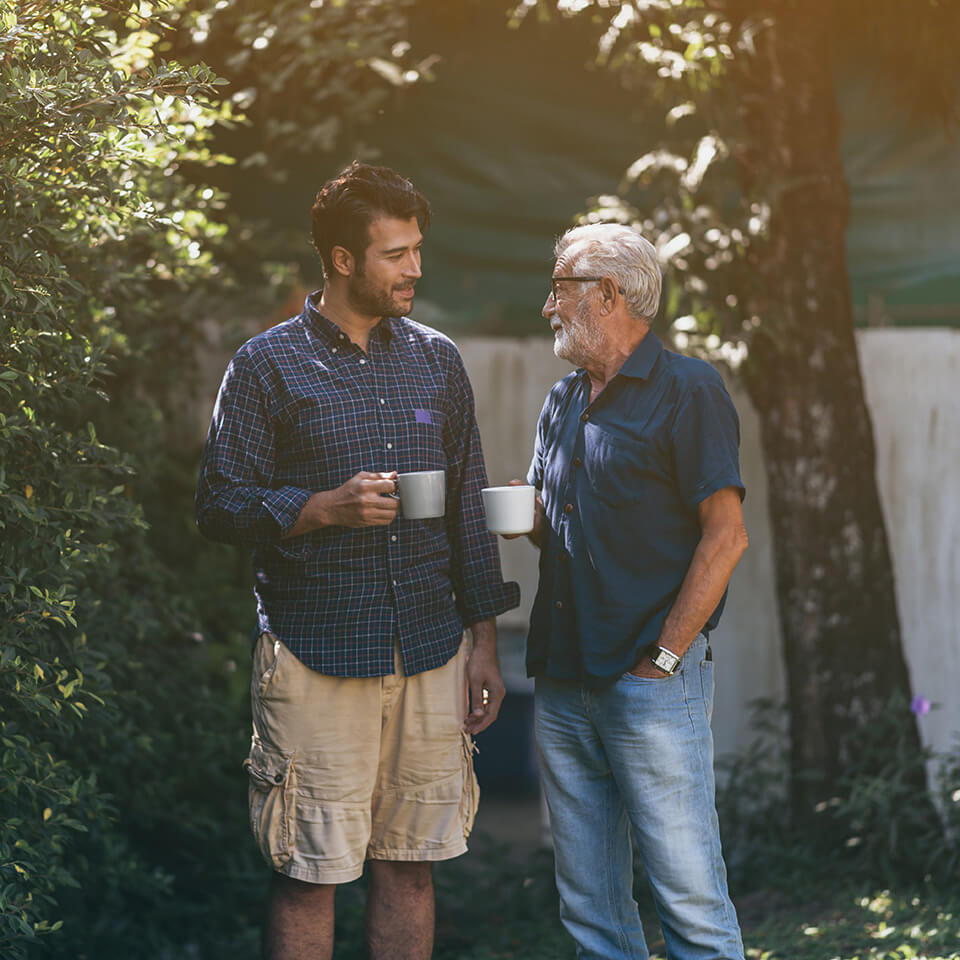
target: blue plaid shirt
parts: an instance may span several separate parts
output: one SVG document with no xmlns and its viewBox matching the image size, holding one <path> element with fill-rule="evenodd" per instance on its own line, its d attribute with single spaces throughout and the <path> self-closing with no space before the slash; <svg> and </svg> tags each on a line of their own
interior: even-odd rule
<svg viewBox="0 0 960 960">
<path fill-rule="evenodd" d="M 251 339 L 235 354 L 223 378 L 202 458 L 196 503 L 198 529 L 209 539 L 253 547 L 259 630 L 276 634 L 305 665 L 327 675 L 358 677 L 393 674 L 395 637 L 399 640 L 405 674 L 413 674 L 445 664 L 460 646 L 464 627 L 518 606 L 519 586 L 503 582 L 496 538 L 486 530 L 480 495 L 486 479 L 471 387 L 456 346 L 443 334 L 408 319 L 386 318 L 372 330 L 366 354 L 317 311 L 309 296 L 301 314 Z M 360 471 L 406 472 L 444 468 L 447 480 L 446 517 L 433 520 L 395 520 L 388 525 L 358 528 L 326 527 L 283 541 L 312 492 L 335 489 Z"/>
</svg>

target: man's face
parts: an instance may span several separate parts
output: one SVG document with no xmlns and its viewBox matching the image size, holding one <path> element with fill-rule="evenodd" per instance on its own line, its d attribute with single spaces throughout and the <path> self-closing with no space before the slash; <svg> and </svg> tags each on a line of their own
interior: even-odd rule
<svg viewBox="0 0 960 960">
<path fill-rule="evenodd" d="M 554 269 L 553 276 L 556 297 L 552 288 L 541 313 L 550 323 L 555 335 L 554 352 L 557 357 L 565 360 L 578 367 L 586 367 L 603 355 L 604 331 L 594 314 L 594 299 L 590 296 L 591 284 L 579 282 L 563 282 L 561 277 L 576 275 L 577 271 L 561 256 Z"/>
<path fill-rule="evenodd" d="M 403 220 L 382 216 L 371 222 L 368 232 L 369 242 L 361 260 L 357 259 L 355 272 L 348 279 L 347 296 L 352 308 L 359 314 L 370 317 L 403 316 L 409 313 L 413 302 L 415 284 L 421 275 L 421 247 L 423 238 L 416 219 Z"/>
</svg>

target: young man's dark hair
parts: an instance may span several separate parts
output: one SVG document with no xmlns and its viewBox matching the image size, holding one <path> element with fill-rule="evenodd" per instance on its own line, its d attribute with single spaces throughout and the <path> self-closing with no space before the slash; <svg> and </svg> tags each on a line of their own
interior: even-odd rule
<svg viewBox="0 0 960 960">
<path fill-rule="evenodd" d="M 369 165 L 355 161 L 337 177 L 329 181 L 318 194 L 312 210 L 312 234 L 314 244 L 321 258 L 325 275 L 332 270 L 331 254 L 333 246 L 342 246 L 356 258 L 359 272 L 363 270 L 363 254 L 369 242 L 368 228 L 377 217 L 386 216 L 402 220 L 416 218 L 421 233 L 426 234 L 430 221 L 430 206 L 426 199 L 411 182 L 389 168 Z"/>
</svg>

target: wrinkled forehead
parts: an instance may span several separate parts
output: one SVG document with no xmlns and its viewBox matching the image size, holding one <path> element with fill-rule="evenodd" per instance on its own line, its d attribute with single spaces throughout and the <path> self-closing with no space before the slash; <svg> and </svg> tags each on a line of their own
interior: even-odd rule
<svg viewBox="0 0 960 960">
<path fill-rule="evenodd" d="M 574 241 L 562 249 L 558 254 L 553 272 L 554 276 L 574 273 L 585 251 L 586 244 L 582 241 Z"/>
</svg>

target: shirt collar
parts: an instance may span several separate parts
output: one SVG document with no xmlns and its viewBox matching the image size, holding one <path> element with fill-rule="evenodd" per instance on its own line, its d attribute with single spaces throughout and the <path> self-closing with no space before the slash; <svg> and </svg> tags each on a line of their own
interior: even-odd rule
<svg viewBox="0 0 960 960">
<path fill-rule="evenodd" d="M 340 328 L 317 309 L 313 299 L 319 299 L 321 290 L 317 290 L 307 295 L 301 316 L 314 332 L 331 342 L 337 340 L 341 332 Z M 371 337 L 382 337 L 385 346 L 389 346 L 394 332 L 394 325 L 400 322 L 395 318 L 385 317 L 371 331 Z"/>
<path fill-rule="evenodd" d="M 623 364 L 615 376 L 621 375 L 641 379 L 648 379 L 656 363 L 663 351 L 663 345 L 652 330 L 648 330 L 643 339 Z M 580 368 L 577 373 L 581 382 L 585 383 L 589 376 L 586 369 Z"/>
</svg>

